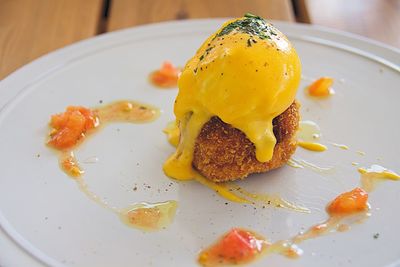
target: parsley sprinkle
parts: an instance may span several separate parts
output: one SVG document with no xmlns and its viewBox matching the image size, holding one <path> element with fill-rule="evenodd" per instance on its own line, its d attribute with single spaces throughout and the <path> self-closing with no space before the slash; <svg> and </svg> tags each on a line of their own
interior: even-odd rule
<svg viewBox="0 0 400 267">
<path fill-rule="evenodd" d="M 262 18 L 252 14 L 246 13 L 243 18 L 233 22 L 229 24 L 220 31 L 215 37 L 215 38 L 223 36 L 228 34 L 235 30 L 239 32 L 246 33 L 250 35 L 254 35 L 259 37 L 259 38 L 264 40 L 267 39 L 271 39 L 271 35 L 277 36 L 277 34 L 274 29 L 272 25 L 268 23 Z"/>
</svg>

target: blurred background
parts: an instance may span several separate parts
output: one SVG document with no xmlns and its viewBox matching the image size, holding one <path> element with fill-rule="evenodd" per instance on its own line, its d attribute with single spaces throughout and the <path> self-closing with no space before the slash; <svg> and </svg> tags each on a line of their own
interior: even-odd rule
<svg viewBox="0 0 400 267">
<path fill-rule="evenodd" d="M 21 66 L 44 54 L 72 43 L 103 33 L 143 24 L 172 20 L 179 20 L 195 18 L 230 17 L 238 17 L 249 12 L 274 20 L 315 24 L 355 33 L 384 43 L 400 49 L 400 0 L 0 0 L 0 80 Z"/>
</svg>

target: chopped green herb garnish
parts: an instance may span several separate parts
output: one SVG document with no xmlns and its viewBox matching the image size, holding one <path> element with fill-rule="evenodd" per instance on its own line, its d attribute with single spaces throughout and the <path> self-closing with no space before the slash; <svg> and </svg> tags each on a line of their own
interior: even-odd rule
<svg viewBox="0 0 400 267">
<path fill-rule="evenodd" d="M 277 34 L 274 29 L 273 26 L 268 23 L 262 18 L 252 14 L 246 13 L 243 18 L 233 22 L 229 24 L 220 31 L 215 37 L 220 37 L 228 34 L 235 30 L 241 32 L 257 36 L 261 39 L 271 39 L 271 35 L 277 36 Z"/>
</svg>

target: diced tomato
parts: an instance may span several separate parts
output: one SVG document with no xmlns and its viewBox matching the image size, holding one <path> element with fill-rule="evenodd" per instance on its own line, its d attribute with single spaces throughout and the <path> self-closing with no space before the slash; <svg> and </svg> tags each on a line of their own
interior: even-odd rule
<svg viewBox="0 0 400 267">
<path fill-rule="evenodd" d="M 202 252 L 199 257 L 199 263 L 204 266 L 215 266 L 227 264 L 240 264 L 248 262 L 256 258 L 257 254 L 261 253 L 264 248 L 266 244 L 266 241 L 262 239 L 257 237 L 252 233 L 248 231 L 236 228 L 234 228 L 227 233 L 221 240 L 214 245 Z"/>
<path fill-rule="evenodd" d="M 368 197 L 368 193 L 362 189 L 357 187 L 351 191 L 343 193 L 337 197 L 331 202 L 327 208 L 327 211 L 332 215 L 344 214 L 348 214 L 362 211 L 368 209 L 368 202 L 367 204 Z"/>
<path fill-rule="evenodd" d="M 322 77 L 312 83 L 308 88 L 308 93 L 312 96 L 321 97 L 325 97 L 331 95 L 333 91 L 331 88 L 331 87 L 333 83 L 333 79 L 329 77 Z"/>
<path fill-rule="evenodd" d="M 58 149 L 65 149 L 73 147 L 84 135 L 87 131 L 98 126 L 98 119 L 96 115 L 89 109 L 82 107 L 78 107 L 70 106 L 64 113 L 53 115 L 51 118 L 50 125 L 54 130 L 50 133 L 51 138 L 48 143 L 50 145 Z"/>
<path fill-rule="evenodd" d="M 151 73 L 150 78 L 151 82 L 157 86 L 166 88 L 171 87 L 175 87 L 177 84 L 178 78 L 180 71 L 180 69 L 172 65 L 172 63 L 165 61 L 160 69 Z"/>
</svg>

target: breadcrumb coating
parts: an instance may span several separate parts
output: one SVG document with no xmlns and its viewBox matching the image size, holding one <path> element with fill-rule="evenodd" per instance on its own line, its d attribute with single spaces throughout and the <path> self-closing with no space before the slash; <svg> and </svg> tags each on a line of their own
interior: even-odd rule
<svg viewBox="0 0 400 267">
<path fill-rule="evenodd" d="M 258 161 L 255 154 L 255 146 L 246 136 L 243 132 L 224 122 L 216 116 L 212 117 L 203 127 L 199 135 L 196 140 L 194 152 L 193 167 L 208 179 L 217 182 L 222 182 L 231 181 L 246 177 L 250 174 L 255 173 L 266 172 L 280 167 L 286 163 L 295 151 L 297 146 L 295 135 L 298 128 L 300 116 L 299 113 L 300 104 L 295 100 L 285 111 L 273 120 L 273 130 L 277 141 L 274 150 L 273 156 L 271 160 L 263 163 Z"/>
</svg>

